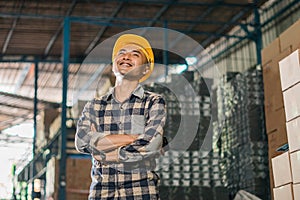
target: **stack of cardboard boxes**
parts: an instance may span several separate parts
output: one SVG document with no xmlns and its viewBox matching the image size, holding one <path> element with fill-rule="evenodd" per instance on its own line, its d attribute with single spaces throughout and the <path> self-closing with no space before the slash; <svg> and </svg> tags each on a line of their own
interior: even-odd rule
<svg viewBox="0 0 300 200">
<path fill-rule="evenodd" d="M 45 145 L 46 145 L 48 141 L 52 139 L 54 135 L 51 135 L 50 127 L 53 122 L 60 114 L 59 109 L 57 108 L 45 108 L 45 109 L 40 111 L 39 114 L 39 116 L 37 118 L 37 123 L 36 142 L 36 153 L 37 153 L 42 150 Z"/>
<path fill-rule="evenodd" d="M 66 200 L 78 200 L 87 199 L 89 192 L 89 188 L 91 181 L 90 172 L 92 163 L 90 157 L 82 157 L 79 152 L 75 149 L 75 144 L 74 142 L 76 129 L 69 122 L 73 123 L 69 119 L 66 124 L 67 126 L 66 132 L 67 136 L 66 150 L 67 156 L 66 163 Z M 48 199 L 51 195 L 54 199 L 58 199 L 59 185 L 59 164 L 60 160 L 59 157 L 53 157 L 47 162 L 46 179 L 46 196 Z M 55 118 L 51 116 L 51 122 L 49 119 L 48 128 L 48 139 L 52 139 L 56 134 L 58 134 L 61 127 L 61 114 L 60 112 L 55 115 Z M 81 103 L 72 107 L 72 115 L 70 115 L 69 109 L 67 113 L 67 118 L 73 118 L 76 122 L 86 102 L 80 102 Z M 76 109 L 76 115 L 74 115 L 73 109 Z M 49 114 L 49 110 L 47 113 Z"/>
<path fill-rule="evenodd" d="M 265 114 L 266 126 L 268 137 L 270 172 L 270 182 L 272 194 L 272 199 L 278 200 L 289 199 L 300 200 L 300 125 L 300 66 L 299 62 L 300 58 L 300 19 L 284 32 L 262 51 L 262 55 L 265 99 Z M 288 151 L 284 152 L 285 148 L 282 147 L 289 147 Z"/>
</svg>

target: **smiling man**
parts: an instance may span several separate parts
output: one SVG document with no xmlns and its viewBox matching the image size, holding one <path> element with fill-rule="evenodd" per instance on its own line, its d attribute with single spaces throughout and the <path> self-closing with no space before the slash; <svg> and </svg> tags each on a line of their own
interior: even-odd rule
<svg viewBox="0 0 300 200">
<path fill-rule="evenodd" d="M 114 87 L 105 95 L 99 98 L 96 98 L 87 103 L 78 122 L 75 143 L 77 150 L 83 153 L 87 153 L 93 155 L 93 163 L 91 172 L 92 180 L 89 197 L 90 200 L 117 199 L 138 199 L 142 200 L 159 199 L 158 188 L 159 177 L 154 171 L 156 166 L 155 159 L 162 152 L 163 134 L 163 129 L 166 117 L 165 100 L 158 94 L 145 91 L 140 83 L 146 80 L 151 74 L 154 68 L 154 57 L 152 49 L 148 41 L 143 37 L 132 34 L 124 34 L 117 39 L 114 46 L 112 54 L 113 71 L 116 77 L 116 82 Z"/>
</svg>

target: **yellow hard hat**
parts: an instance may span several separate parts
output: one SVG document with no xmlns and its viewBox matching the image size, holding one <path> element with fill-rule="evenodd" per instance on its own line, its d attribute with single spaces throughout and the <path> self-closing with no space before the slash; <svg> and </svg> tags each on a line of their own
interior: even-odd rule
<svg viewBox="0 0 300 200">
<path fill-rule="evenodd" d="M 138 35 L 132 34 L 123 34 L 125 35 L 121 35 L 116 41 L 113 49 L 112 56 L 112 61 L 114 61 L 115 57 L 121 48 L 125 46 L 125 45 L 132 44 L 139 46 L 146 57 L 149 64 L 149 72 L 142 77 L 139 81 L 140 82 L 142 82 L 146 80 L 151 74 L 153 70 L 154 66 L 154 56 L 151 45 L 150 44 L 147 39 Z"/>
</svg>

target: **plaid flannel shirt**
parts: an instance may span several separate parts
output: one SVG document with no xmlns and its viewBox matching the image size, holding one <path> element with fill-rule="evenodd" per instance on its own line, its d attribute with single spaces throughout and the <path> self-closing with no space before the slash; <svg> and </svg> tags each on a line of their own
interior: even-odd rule
<svg viewBox="0 0 300 200">
<path fill-rule="evenodd" d="M 165 102 L 163 98 L 157 94 L 145 91 L 140 84 L 129 98 L 120 104 L 114 97 L 113 89 L 99 99 L 95 99 L 87 103 L 78 122 L 75 143 L 77 150 L 83 153 L 94 154 L 95 142 L 100 138 L 112 134 L 139 134 L 138 138 L 129 145 L 119 148 L 119 162 L 115 163 L 106 163 L 93 160 L 93 166 L 91 171 L 92 181 L 90 191 L 89 199 L 158 199 L 157 183 L 159 178 L 154 171 L 155 165 L 155 157 L 160 154 L 162 146 L 163 129 L 166 117 Z M 92 123 L 96 127 L 97 131 L 95 132 L 91 130 Z M 105 152 L 100 152 L 101 155 L 105 156 Z"/>
</svg>

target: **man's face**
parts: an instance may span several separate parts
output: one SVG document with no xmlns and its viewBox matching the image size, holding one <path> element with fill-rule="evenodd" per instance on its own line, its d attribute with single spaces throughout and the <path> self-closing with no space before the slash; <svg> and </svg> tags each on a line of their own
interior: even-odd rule
<svg viewBox="0 0 300 200">
<path fill-rule="evenodd" d="M 113 63 L 113 70 L 115 73 L 117 72 L 124 76 L 124 78 L 132 80 L 138 80 L 142 77 L 143 77 L 145 72 L 147 72 L 147 68 L 146 65 L 147 61 L 146 57 L 142 51 L 138 46 L 132 44 L 128 44 L 121 48 L 115 57 L 115 59 Z"/>
</svg>

